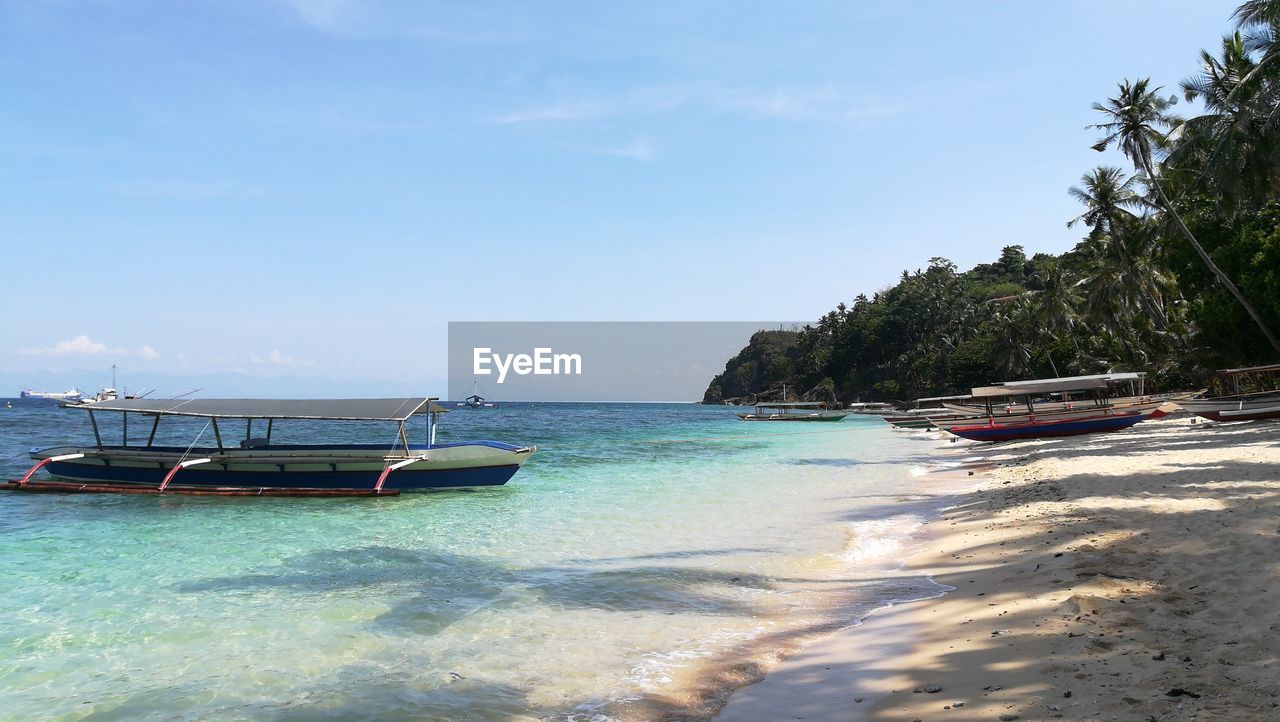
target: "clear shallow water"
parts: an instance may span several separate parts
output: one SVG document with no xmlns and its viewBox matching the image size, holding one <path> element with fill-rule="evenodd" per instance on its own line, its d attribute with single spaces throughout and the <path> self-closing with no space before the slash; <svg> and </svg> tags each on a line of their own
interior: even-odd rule
<svg viewBox="0 0 1280 722">
<path fill-rule="evenodd" d="M 794 637 L 849 623 L 887 602 L 937 593 L 931 581 L 897 575 L 895 567 L 919 522 L 935 510 L 942 483 L 919 473 L 941 444 L 891 430 L 878 419 L 851 417 L 839 424 L 744 424 L 723 406 L 508 404 L 496 410 L 460 410 L 446 415 L 438 441 L 488 438 L 539 445 L 539 451 L 506 488 L 476 492 L 443 492 L 382 499 L 230 499 L 186 497 L 0 495 L 0 694 L 2 719 L 550 719 L 571 720 L 640 719 L 685 710 L 692 714 L 725 690 L 721 672 L 746 659 L 767 659 Z M 0 469 L 10 479 L 26 469 L 26 448 L 93 441 L 84 413 L 20 404 L 0 411 Z M 273 436 L 282 441 L 391 441 L 395 431 L 382 424 L 279 424 Z M 162 426 L 161 438 L 185 445 L 205 424 Z M 118 439 L 119 426 L 103 426 L 104 440 Z M 137 424 L 130 436 L 143 439 L 150 428 Z"/>
</svg>

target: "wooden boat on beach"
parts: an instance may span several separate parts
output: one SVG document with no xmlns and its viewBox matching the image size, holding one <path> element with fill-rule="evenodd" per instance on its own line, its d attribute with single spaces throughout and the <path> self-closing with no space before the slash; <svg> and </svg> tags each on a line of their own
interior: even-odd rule
<svg viewBox="0 0 1280 722">
<path fill-rule="evenodd" d="M 1143 421 L 1143 415 L 1137 411 L 1089 416 L 1072 415 L 1067 417 L 1013 422 L 959 425 L 952 426 L 946 430 L 962 438 L 975 441 L 1005 441 L 1019 439 L 1064 437 L 1123 430 Z"/>
<path fill-rule="evenodd" d="M 1131 404 L 1118 408 L 1104 402 L 1102 395 L 1109 387 L 1106 378 L 1090 377 L 1070 378 L 1010 383 L 972 389 L 970 400 L 983 402 L 981 414 L 954 419 L 933 419 L 937 427 L 962 438 L 977 441 L 1002 441 L 1016 439 L 1061 437 L 1122 430 L 1130 427 L 1159 412 L 1165 401 L 1159 400 Z M 1055 405 L 1047 411 L 1037 409 L 1038 399 L 1084 391 L 1093 391 L 1095 403 L 1078 408 Z M 1025 407 L 1025 411 L 1013 412 L 1014 404 Z M 1006 406 L 1003 415 L 996 410 Z"/>
<path fill-rule="evenodd" d="M 1177 403 L 1186 411 L 1214 421 L 1247 421 L 1280 418 L 1280 364 L 1219 370 L 1212 389 L 1221 395 L 1203 398 L 1182 400 Z"/>
<path fill-rule="evenodd" d="M 977 416 L 972 412 L 957 413 L 940 404 L 947 401 L 969 399 L 970 395 L 959 395 L 921 398 L 916 400 L 913 407 L 903 412 L 881 414 L 882 419 L 896 428 L 907 430 L 924 430 L 936 428 L 935 420 L 958 420 L 964 418 Z M 939 404 L 935 406 L 923 406 L 926 404 Z"/>
<path fill-rule="evenodd" d="M 536 449 L 487 440 L 437 444 L 434 437 L 440 414 L 447 412 L 432 397 L 325 400 L 196 399 L 127 399 L 66 406 L 86 411 L 96 440 L 94 446 L 64 446 L 30 451 L 30 457 L 37 462 L 22 479 L 0 486 L 1 491 L 95 491 L 245 495 L 374 495 L 411 491 L 501 486 L 507 482 Z M 276 423 L 291 421 L 330 422 L 353 421 L 386 422 L 395 429 L 386 444 L 274 444 L 272 436 Z M 206 425 L 187 446 L 162 446 L 154 443 L 162 420 L 177 417 L 205 419 Z M 121 418 L 120 444 L 105 444 L 97 417 L 112 412 Z M 409 442 L 407 423 L 416 416 L 426 417 L 426 443 Z M 129 437 L 130 415 L 147 420 L 145 444 Z M 243 421 L 244 438 L 228 444 L 224 423 Z M 214 445 L 196 446 L 211 427 Z M 55 481 L 36 481 L 35 474 L 43 468 Z M 255 422 L 264 422 L 265 435 L 255 436 Z"/>
<path fill-rule="evenodd" d="M 754 412 L 736 413 L 739 419 L 745 421 L 793 421 L 816 422 L 838 422 L 845 418 L 849 413 L 841 409 L 834 409 L 824 402 L 773 402 L 756 404 Z"/>
<path fill-rule="evenodd" d="M 882 402 L 854 402 L 846 405 L 843 410 L 850 414 L 869 415 L 881 416 L 887 413 L 892 413 L 896 410 L 893 404 Z"/>
</svg>

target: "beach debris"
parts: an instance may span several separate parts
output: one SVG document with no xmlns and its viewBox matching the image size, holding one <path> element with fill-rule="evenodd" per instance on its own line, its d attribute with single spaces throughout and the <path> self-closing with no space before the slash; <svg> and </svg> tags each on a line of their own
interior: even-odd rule
<svg viewBox="0 0 1280 722">
<path fill-rule="evenodd" d="M 1173 697 L 1185 696 L 1196 699 L 1200 698 L 1202 695 L 1177 687 L 1175 687 L 1166 692 L 1166 696 Z"/>
<path fill-rule="evenodd" d="M 864 698 L 862 697 L 858 697 L 854 698 L 854 703 L 860 703 L 862 702 Z"/>
<path fill-rule="evenodd" d="M 942 687 L 936 684 L 924 684 L 916 686 L 913 690 L 913 693 L 937 693 L 941 691 Z"/>
<path fill-rule="evenodd" d="M 1152 659 L 1158 661 L 1162 661 L 1166 659 L 1166 654 L 1162 651 L 1160 651 L 1153 655 L 1152 654 Z"/>
<path fill-rule="evenodd" d="M 1064 691 L 1063 695 L 1064 698 L 1068 698 L 1072 697 L 1073 692 L 1069 691 Z"/>
<path fill-rule="evenodd" d="M 451 678 L 455 680 L 464 680 L 465 678 L 464 676 L 456 672 L 450 672 Z"/>
<path fill-rule="evenodd" d="M 1004 713 L 999 716 L 998 719 L 1001 722 L 1011 722 L 1020 719 L 1019 715 L 1012 713 Z"/>
</svg>

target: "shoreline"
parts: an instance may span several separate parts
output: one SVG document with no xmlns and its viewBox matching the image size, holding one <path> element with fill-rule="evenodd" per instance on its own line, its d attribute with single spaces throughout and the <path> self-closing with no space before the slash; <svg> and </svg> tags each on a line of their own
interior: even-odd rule
<svg viewBox="0 0 1280 722">
<path fill-rule="evenodd" d="M 888 606 L 810 645 L 773 667 L 759 683 L 735 691 L 716 720 L 735 722 L 793 719 L 813 720 L 1190 719 L 1229 714 L 1231 719 L 1260 720 L 1280 717 L 1276 606 L 1280 601 L 1280 574 L 1272 559 L 1280 534 L 1280 424 L 1210 425 L 1172 418 L 1117 434 L 1011 443 L 963 450 L 995 466 L 926 525 L 928 540 L 902 566 L 954 589 L 932 599 Z"/>
</svg>

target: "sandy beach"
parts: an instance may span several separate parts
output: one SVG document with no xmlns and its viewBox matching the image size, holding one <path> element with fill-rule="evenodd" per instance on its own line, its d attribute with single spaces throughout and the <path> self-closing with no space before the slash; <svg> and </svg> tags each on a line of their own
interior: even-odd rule
<svg viewBox="0 0 1280 722">
<path fill-rule="evenodd" d="M 906 568 L 955 589 L 940 598 L 892 607 L 804 649 L 771 671 L 762 682 L 737 691 L 717 719 L 726 722 L 777 720 L 1278 720 L 1280 714 L 1280 423 L 1217 425 L 1176 417 L 1115 434 L 981 446 L 959 446 L 951 454 L 987 471 L 978 473 L 981 485 L 928 525 L 925 547 L 906 561 Z"/>
</svg>

